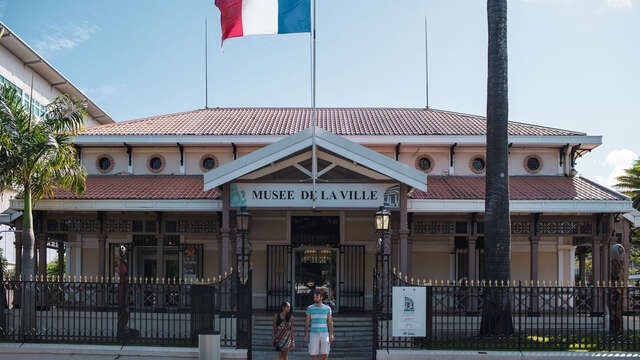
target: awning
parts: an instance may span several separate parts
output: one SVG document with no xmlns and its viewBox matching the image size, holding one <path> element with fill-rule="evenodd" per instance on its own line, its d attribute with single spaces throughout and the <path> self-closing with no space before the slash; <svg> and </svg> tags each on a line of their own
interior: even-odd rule
<svg viewBox="0 0 640 360">
<path fill-rule="evenodd" d="M 0 213 L 0 224 L 5 225 L 10 225 L 16 220 L 22 216 L 23 212 L 18 210 L 12 209 L 10 208 Z"/>
</svg>

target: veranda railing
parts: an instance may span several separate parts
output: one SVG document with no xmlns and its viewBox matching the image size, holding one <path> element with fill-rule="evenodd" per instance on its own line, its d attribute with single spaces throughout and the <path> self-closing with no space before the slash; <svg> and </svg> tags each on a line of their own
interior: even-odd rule
<svg viewBox="0 0 640 360">
<path fill-rule="evenodd" d="M 120 301 L 119 291 L 121 284 L 118 278 L 73 277 L 37 276 L 28 280 L 4 278 L 0 286 L 0 340 L 16 342 L 97 343 L 110 344 L 123 343 L 157 345 L 178 345 L 187 346 L 196 345 L 198 330 L 211 329 L 221 332 L 221 346 L 237 347 L 237 321 L 240 311 L 238 306 L 241 284 L 234 271 L 211 279 L 158 279 L 128 278 L 127 291 L 128 328 L 132 330 L 125 339 L 118 332 Z M 25 318 L 28 313 L 35 314 L 29 319 Z M 194 302 L 194 294 L 198 294 L 198 301 Z"/>
<path fill-rule="evenodd" d="M 565 350 L 588 351 L 605 350 L 640 351 L 640 288 L 626 283 L 598 283 L 591 285 L 575 283 L 509 281 L 511 282 L 431 281 L 414 279 L 392 271 L 386 278 L 379 272 L 374 273 L 374 342 L 377 349 L 464 349 L 543 350 Z M 419 338 L 403 337 L 394 337 L 392 333 L 392 299 L 391 290 L 393 286 L 409 286 L 424 287 L 427 295 L 426 310 L 427 336 Z M 489 290 L 498 291 L 509 298 L 511 306 L 511 316 L 514 332 L 505 334 L 482 334 L 481 327 L 485 296 Z"/>
</svg>

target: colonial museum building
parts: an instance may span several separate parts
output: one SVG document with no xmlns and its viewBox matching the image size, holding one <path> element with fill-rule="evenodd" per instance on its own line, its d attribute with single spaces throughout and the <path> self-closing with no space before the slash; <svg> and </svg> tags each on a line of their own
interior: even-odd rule
<svg viewBox="0 0 640 360">
<path fill-rule="evenodd" d="M 298 309 L 311 303 L 311 290 L 322 288 L 337 312 L 368 311 L 372 305 L 373 270 L 379 245 L 373 217 L 381 206 L 391 211 L 390 250 L 393 268 L 416 279 L 445 280 L 483 280 L 483 254 L 486 123 L 485 117 L 431 109 L 359 108 L 317 108 L 317 127 L 312 126 L 312 108 L 211 108 L 95 126 L 87 128 L 74 140 L 88 175 L 86 193 L 78 195 L 60 191 L 36 204 L 37 273 L 46 273 L 47 247 L 54 248 L 67 259 L 66 275 L 102 279 L 117 275 L 118 251 L 124 244 L 129 250 L 130 276 L 147 279 L 208 279 L 230 272 L 244 259 L 252 266 L 253 308 L 270 309 L 287 299 Z M 630 223 L 624 215 L 633 210 L 630 199 L 578 175 L 574 167 L 579 158 L 600 145 L 603 138 L 578 132 L 513 122 L 509 124 L 510 187 L 512 219 L 512 279 L 565 283 L 577 281 L 599 282 L 608 278 L 608 250 L 612 243 L 629 244 Z M 239 231 L 237 219 L 249 220 L 248 231 Z M 22 200 L 11 200 L 11 210 L 20 211 Z M 592 272 L 586 272 L 585 257 L 593 257 Z M 19 236 L 15 252 L 21 252 Z"/>
</svg>

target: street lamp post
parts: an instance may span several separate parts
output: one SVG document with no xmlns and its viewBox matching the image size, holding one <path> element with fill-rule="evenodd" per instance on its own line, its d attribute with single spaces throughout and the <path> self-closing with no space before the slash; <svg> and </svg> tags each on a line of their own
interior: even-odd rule
<svg viewBox="0 0 640 360">
<path fill-rule="evenodd" d="M 381 310 L 384 314 L 390 312 L 389 289 L 391 284 L 389 280 L 390 278 L 390 263 L 389 265 L 391 251 L 390 244 L 390 221 L 391 215 L 390 211 L 381 205 L 374 218 L 375 220 L 375 229 L 378 236 L 377 242 L 378 250 L 376 258 L 376 268 L 378 275 L 378 303 L 382 308 Z"/>
<path fill-rule="evenodd" d="M 236 331 L 237 342 L 238 348 L 250 348 L 249 338 L 251 322 L 252 301 L 251 282 L 249 276 L 250 258 L 251 246 L 247 239 L 251 215 L 247 210 L 245 206 L 236 212 L 236 222 L 237 240 L 236 246 L 237 286 L 237 300 L 236 305 L 239 312 Z"/>
<path fill-rule="evenodd" d="M 251 215 L 247 210 L 246 207 L 242 207 L 236 214 L 236 228 L 239 234 L 238 239 L 239 243 L 237 247 L 237 269 L 239 277 L 244 283 L 247 279 L 249 267 L 249 260 L 251 247 L 248 243 L 247 236 Z"/>
</svg>

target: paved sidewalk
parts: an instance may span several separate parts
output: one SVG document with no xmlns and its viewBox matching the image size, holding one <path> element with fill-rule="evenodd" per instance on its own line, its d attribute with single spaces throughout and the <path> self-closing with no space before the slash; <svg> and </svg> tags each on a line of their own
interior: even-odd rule
<svg viewBox="0 0 640 360">
<path fill-rule="evenodd" d="M 12 359 L 19 360 L 42 360 L 75 359 L 98 360 L 130 360 L 155 359 L 159 360 L 180 359 L 198 359 L 198 348 L 194 347 L 164 347 L 142 346 L 96 345 L 58 344 L 28 344 L 6 343 L 0 345 L 0 360 L 6 360 Z M 246 351 L 242 350 L 228 349 L 222 349 L 222 359 L 246 359 Z"/>
<path fill-rule="evenodd" d="M 376 360 L 457 360 L 468 359 L 491 360 L 523 360 L 570 359 L 574 360 L 581 359 L 640 359 L 640 353 L 620 352 L 595 352 L 591 353 L 583 352 L 530 352 L 488 351 L 460 351 L 412 350 L 378 350 Z"/>
</svg>

